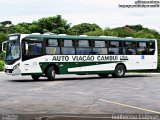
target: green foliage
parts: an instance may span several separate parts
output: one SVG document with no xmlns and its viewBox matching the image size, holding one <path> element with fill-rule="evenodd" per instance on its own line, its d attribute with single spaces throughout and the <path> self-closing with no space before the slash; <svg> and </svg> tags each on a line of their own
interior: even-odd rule
<svg viewBox="0 0 160 120">
<path fill-rule="evenodd" d="M 31 24 L 27 23 L 23 23 L 25 22 L 21 23 L 20 23 L 15 26 L 12 26 L 11 30 L 10 31 L 10 32 L 15 33 L 25 33 L 26 34 L 31 33 L 29 27 L 30 29 Z"/>
<path fill-rule="evenodd" d="M 91 32 L 84 33 L 87 35 L 90 36 L 99 36 L 104 35 L 104 30 L 102 29 L 96 29 L 95 31 Z"/>
<path fill-rule="evenodd" d="M 1 52 L 0 55 L 0 60 L 5 60 L 5 55 L 6 53 L 5 52 Z"/>
<path fill-rule="evenodd" d="M 104 35 L 109 36 L 118 36 L 118 32 L 112 29 L 108 28 L 107 27 L 104 31 Z"/>
<path fill-rule="evenodd" d="M 70 24 L 68 24 L 66 20 L 62 19 L 61 15 L 58 15 L 54 17 L 43 18 L 38 20 L 38 22 L 35 22 L 35 25 L 39 26 L 35 28 L 38 30 L 37 31 L 41 33 L 48 32 L 53 32 L 58 34 L 65 33 L 66 33 L 69 28 L 70 28 Z M 38 27 L 40 29 L 37 29 Z"/>
<path fill-rule="evenodd" d="M 74 35 L 81 35 L 88 32 L 93 32 L 97 34 L 95 31 L 98 29 L 99 30 L 100 29 L 101 31 L 101 28 L 96 24 L 84 23 L 80 23 L 82 24 L 75 25 L 69 29 L 69 34 Z"/>
<path fill-rule="evenodd" d="M 155 38 L 155 36 L 151 33 L 147 33 L 143 30 L 140 31 L 134 34 L 134 37 L 141 38 Z"/>
<path fill-rule="evenodd" d="M 127 27 L 118 27 L 120 28 L 115 28 L 111 30 L 118 35 L 115 36 L 120 37 L 132 37 L 134 32 L 131 28 Z"/>
<path fill-rule="evenodd" d="M 150 38 L 155 39 L 153 38 L 158 39 L 159 34 L 155 31 L 154 30 L 144 29 L 140 31 L 136 33 L 135 32 L 135 37 L 146 38 Z"/>
<path fill-rule="evenodd" d="M 11 27 L 13 26 L 11 21 L 2 21 L 4 22 L 0 22 L 0 33 L 8 33 Z"/>
<path fill-rule="evenodd" d="M 57 34 L 66 33 L 67 33 L 68 29 L 70 28 L 70 24 L 68 24 L 66 20 L 62 19 L 61 15 L 56 15 L 58 16 L 52 17 L 42 18 L 37 21 L 33 21 L 32 23 L 25 23 L 25 22 L 10 26 L 9 31 L 8 29 L 8 33 L 23 33 L 27 34 L 31 33 L 35 33 L 39 32 L 37 33 L 53 32 Z M 4 28 L 2 29 L 6 29 L 6 28 L 4 25 L 2 26 L 1 25 L 0 29 L 1 30 L 1 27 L 2 27 Z"/>
<path fill-rule="evenodd" d="M 140 25 L 128 25 L 124 26 L 127 27 L 135 31 L 135 32 L 140 31 L 143 29 L 144 29 L 142 25 L 138 24 Z"/>
<path fill-rule="evenodd" d="M 0 61 L 0 71 L 3 71 L 4 69 L 4 61 Z"/>
</svg>

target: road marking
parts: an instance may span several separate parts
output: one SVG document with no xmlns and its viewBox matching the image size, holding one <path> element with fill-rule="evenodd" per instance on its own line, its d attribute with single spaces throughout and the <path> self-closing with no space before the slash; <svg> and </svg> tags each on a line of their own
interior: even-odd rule
<svg viewBox="0 0 160 120">
<path fill-rule="evenodd" d="M 160 112 L 152 110 L 142 108 L 134 106 L 121 103 L 112 101 L 110 101 L 102 99 L 98 99 L 98 100 L 103 102 L 110 103 L 123 106 L 136 109 L 149 112 L 153 113 L 160 114 Z"/>
</svg>

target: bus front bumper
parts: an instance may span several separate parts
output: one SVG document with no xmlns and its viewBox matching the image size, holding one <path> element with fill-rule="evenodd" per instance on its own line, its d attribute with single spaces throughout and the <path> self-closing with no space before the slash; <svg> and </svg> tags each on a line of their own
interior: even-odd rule
<svg viewBox="0 0 160 120">
<path fill-rule="evenodd" d="M 12 70 L 14 69 L 5 69 L 4 72 L 8 75 L 21 75 L 21 71 L 18 67 L 17 69 Z"/>
</svg>

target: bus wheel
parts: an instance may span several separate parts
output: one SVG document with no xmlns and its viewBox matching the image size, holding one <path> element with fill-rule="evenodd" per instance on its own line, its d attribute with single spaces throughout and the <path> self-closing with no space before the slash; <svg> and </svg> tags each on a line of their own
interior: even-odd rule
<svg viewBox="0 0 160 120">
<path fill-rule="evenodd" d="M 125 71 L 126 71 L 124 66 L 122 65 L 118 65 L 115 69 L 114 73 L 111 75 L 116 78 L 121 78 L 125 75 Z"/>
<path fill-rule="evenodd" d="M 47 73 L 48 80 L 54 80 L 55 78 L 55 73 L 56 75 L 55 68 L 52 66 L 48 68 Z"/>
<path fill-rule="evenodd" d="M 107 73 L 101 73 L 97 75 L 102 78 L 107 78 L 109 74 Z"/>
<path fill-rule="evenodd" d="M 35 80 L 39 80 L 39 77 L 41 76 L 35 75 L 31 75 L 32 79 Z"/>
</svg>

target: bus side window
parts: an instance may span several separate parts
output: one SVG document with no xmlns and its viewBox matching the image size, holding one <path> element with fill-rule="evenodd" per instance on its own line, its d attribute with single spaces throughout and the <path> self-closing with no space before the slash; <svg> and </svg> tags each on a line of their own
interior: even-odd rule
<svg viewBox="0 0 160 120">
<path fill-rule="evenodd" d="M 78 40 L 77 44 L 78 46 L 76 48 L 76 53 L 79 54 L 92 54 L 92 48 L 91 41 L 87 40 Z"/>
<path fill-rule="evenodd" d="M 109 54 L 113 55 L 112 54 L 114 55 L 125 54 L 125 50 L 122 45 L 122 41 L 109 41 Z"/>
<path fill-rule="evenodd" d="M 147 47 L 148 47 L 146 42 L 137 42 L 137 54 L 140 55 L 144 55 L 148 54 Z"/>
<path fill-rule="evenodd" d="M 67 54 L 65 55 L 70 54 L 75 54 L 75 41 L 73 40 L 62 40 L 62 54 Z"/>
<path fill-rule="evenodd" d="M 48 39 L 46 43 L 46 54 L 52 55 L 55 54 L 60 54 L 60 41 L 57 39 Z"/>
<path fill-rule="evenodd" d="M 124 42 L 124 46 L 126 50 L 126 54 L 129 55 L 135 55 L 136 53 L 136 42 L 126 41 L 128 42 Z"/>
<path fill-rule="evenodd" d="M 149 53 L 150 55 L 154 55 L 155 51 L 155 42 L 149 42 Z"/>
<path fill-rule="evenodd" d="M 107 47 L 106 48 L 107 44 L 106 41 L 94 41 L 93 52 L 93 54 L 108 54 Z"/>
</svg>

